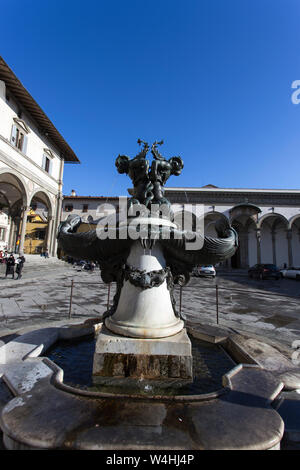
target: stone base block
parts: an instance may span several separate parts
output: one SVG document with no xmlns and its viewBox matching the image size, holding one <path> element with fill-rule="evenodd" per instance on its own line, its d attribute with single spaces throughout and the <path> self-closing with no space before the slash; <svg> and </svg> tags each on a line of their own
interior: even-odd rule
<svg viewBox="0 0 300 470">
<path fill-rule="evenodd" d="M 128 338 L 114 334 L 104 327 L 98 336 L 94 355 L 93 372 L 93 380 L 95 384 L 103 383 L 110 384 L 117 383 L 119 386 L 126 378 L 129 382 L 142 379 L 159 381 L 157 382 L 165 381 L 173 386 L 181 382 L 188 383 L 193 381 L 192 368 L 192 360 L 191 343 L 185 329 L 176 335 L 165 338 L 153 339 L 144 339 Z"/>
</svg>

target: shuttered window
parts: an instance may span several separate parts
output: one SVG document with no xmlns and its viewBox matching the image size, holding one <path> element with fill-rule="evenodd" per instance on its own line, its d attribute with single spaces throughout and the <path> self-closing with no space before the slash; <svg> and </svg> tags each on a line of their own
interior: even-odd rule
<svg viewBox="0 0 300 470">
<path fill-rule="evenodd" d="M 42 167 L 50 176 L 52 173 L 52 167 L 53 163 L 51 159 L 45 154 L 43 156 Z"/>
<path fill-rule="evenodd" d="M 19 127 L 13 124 L 12 128 L 11 139 L 11 143 L 23 153 L 26 154 L 27 148 L 27 143 L 28 139 L 26 134 L 24 130 Z"/>
<path fill-rule="evenodd" d="M 45 171 L 49 173 L 50 163 L 49 157 L 48 159 L 46 156 L 45 163 Z"/>
</svg>

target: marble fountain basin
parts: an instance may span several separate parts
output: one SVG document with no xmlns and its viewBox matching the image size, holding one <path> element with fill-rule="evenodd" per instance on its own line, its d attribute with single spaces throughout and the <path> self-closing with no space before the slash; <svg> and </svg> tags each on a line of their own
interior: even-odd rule
<svg viewBox="0 0 300 470">
<path fill-rule="evenodd" d="M 221 348 L 231 365 L 221 378 L 219 385 L 205 393 L 205 388 L 196 393 L 197 389 L 185 393 L 181 388 L 171 394 L 164 391 L 154 393 L 150 387 L 144 387 L 143 393 L 120 388 L 112 392 L 109 388 L 79 387 L 65 380 L 63 369 L 45 355 L 63 340 L 76 341 L 97 335 L 103 325 L 99 320 L 92 319 L 80 324 L 37 329 L 17 337 L 0 348 L 0 404 L 2 408 L 0 422 L 5 448 L 13 449 L 152 450 L 251 450 L 279 449 L 284 430 L 284 422 L 272 404 L 283 388 L 291 390 L 300 388 L 300 371 L 274 348 L 251 338 L 246 339 L 228 329 L 199 324 L 187 328 L 189 336 L 205 344 Z"/>
</svg>

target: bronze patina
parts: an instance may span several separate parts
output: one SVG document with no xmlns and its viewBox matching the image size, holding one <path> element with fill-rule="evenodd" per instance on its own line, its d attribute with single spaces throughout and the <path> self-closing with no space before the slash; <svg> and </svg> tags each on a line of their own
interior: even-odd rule
<svg viewBox="0 0 300 470">
<path fill-rule="evenodd" d="M 128 236 L 124 238 L 124 228 L 117 220 L 115 230 L 116 234 L 114 238 L 99 238 L 96 229 L 81 233 L 76 233 L 82 219 L 76 215 L 71 215 L 59 226 L 58 237 L 58 247 L 66 254 L 76 259 L 92 260 L 98 262 L 101 270 L 101 277 L 105 283 L 117 282 L 117 289 L 113 305 L 104 315 L 111 316 L 116 310 L 124 281 L 128 280 L 143 289 L 154 288 L 166 279 L 175 314 L 177 315 L 173 293 L 174 284 L 185 285 L 188 281 L 193 267 L 197 265 L 215 264 L 233 256 L 238 246 L 238 238 L 236 232 L 225 219 L 220 219 L 214 224 L 218 237 L 209 237 L 199 232 L 191 230 L 182 230 L 171 223 L 168 226 L 158 224 L 139 237 L 143 248 L 150 247 L 155 243 L 160 244 L 166 263 L 166 269 L 147 273 L 140 271 L 128 266 L 126 262 L 133 244 L 136 240 Z M 119 155 L 116 160 L 116 165 L 118 172 L 127 174 L 133 182 L 133 195 L 128 202 L 128 209 L 137 204 L 142 207 L 141 212 L 143 216 L 148 215 L 153 217 L 152 206 L 167 206 L 167 215 L 171 221 L 173 216 L 170 203 L 164 195 L 164 186 L 171 175 L 179 175 L 183 168 L 183 161 L 178 155 L 167 159 L 160 154 L 157 147 L 164 142 L 155 141 L 151 147 L 151 152 L 154 158 L 151 165 L 146 157 L 150 148 L 148 143 L 139 139 L 138 143 L 143 146 L 140 152 L 132 159 L 125 155 Z M 202 248 L 196 249 L 187 249 L 192 240 Z M 145 237 L 151 239 L 151 243 L 145 243 Z M 166 217 L 165 211 L 162 217 Z"/>
</svg>

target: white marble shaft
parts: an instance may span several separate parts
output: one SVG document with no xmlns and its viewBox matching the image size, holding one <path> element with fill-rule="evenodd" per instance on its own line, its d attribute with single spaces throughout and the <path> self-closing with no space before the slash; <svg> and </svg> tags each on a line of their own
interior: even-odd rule
<svg viewBox="0 0 300 470">
<path fill-rule="evenodd" d="M 184 325 L 183 321 L 175 316 L 171 301 L 170 295 L 166 280 L 159 287 L 155 287 L 144 289 L 132 285 L 129 281 L 125 281 L 121 293 L 117 309 L 113 315 L 105 320 L 106 327 L 113 332 L 124 336 L 138 338 L 159 338 L 171 336 L 177 334 L 183 329 Z M 144 249 L 138 239 L 132 246 L 129 256 L 127 260 L 127 265 L 148 272 L 165 268 L 166 264 L 159 242 L 156 242 L 152 250 Z"/>
</svg>

